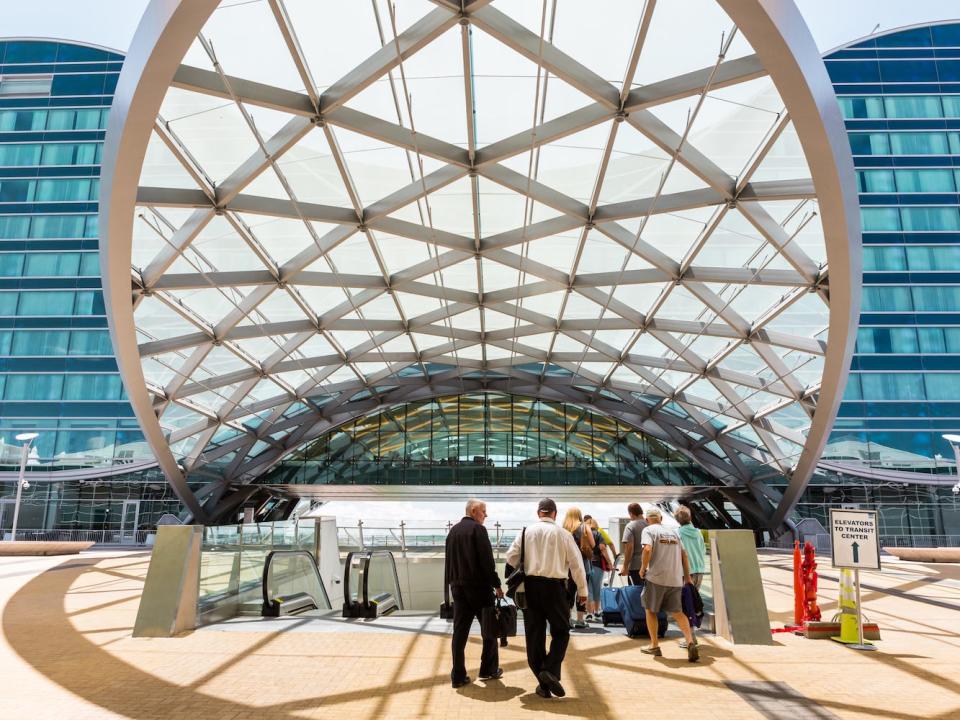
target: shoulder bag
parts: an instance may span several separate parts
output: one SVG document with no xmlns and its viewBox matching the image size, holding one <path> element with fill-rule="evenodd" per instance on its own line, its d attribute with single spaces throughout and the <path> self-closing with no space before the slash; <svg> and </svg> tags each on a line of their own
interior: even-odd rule
<svg viewBox="0 0 960 720">
<path fill-rule="evenodd" d="M 525 577 L 524 560 L 525 550 L 525 526 L 521 534 L 520 555 L 518 567 L 506 578 L 505 583 L 507 587 L 506 595 L 513 600 L 516 606 L 521 609 L 525 609 L 526 606 L 525 601 L 524 583 Z"/>
</svg>

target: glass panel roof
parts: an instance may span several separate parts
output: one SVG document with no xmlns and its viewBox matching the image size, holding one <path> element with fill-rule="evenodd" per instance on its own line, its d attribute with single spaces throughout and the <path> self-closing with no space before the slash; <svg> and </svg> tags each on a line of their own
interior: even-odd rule
<svg viewBox="0 0 960 720">
<path fill-rule="evenodd" d="M 742 457 L 746 442 L 760 472 L 786 472 L 808 427 L 822 371 L 828 315 L 825 242 L 810 171 L 782 100 L 745 39 L 713 0 L 679 3 L 563 2 L 541 13 L 533 3 L 476 3 L 464 25 L 446 3 L 236 2 L 224 0 L 190 48 L 161 108 L 141 176 L 132 252 L 137 329 L 144 372 L 170 446 L 187 473 L 207 467 L 229 478 L 256 478 L 295 449 L 342 424 L 389 405 L 463 393 L 497 391 L 575 402 L 646 433 L 721 478 L 749 479 Z M 351 33 L 315 32 L 314 28 L 350 25 Z"/>
</svg>

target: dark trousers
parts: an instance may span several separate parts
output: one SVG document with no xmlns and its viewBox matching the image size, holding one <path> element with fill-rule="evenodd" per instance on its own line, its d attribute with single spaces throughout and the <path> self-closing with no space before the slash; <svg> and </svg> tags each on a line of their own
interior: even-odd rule
<svg viewBox="0 0 960 720">
<path fill-rule="evenodd" d="M 542 671 L 548 671 L 559 679 L 561 675 L 561 666 L 570 638 L 569 619 L 570 606 L 568 602 L 564 580 L 533 576 L 527 576 L 524 581 L 526 608 L 524 612 L 524 627 L 528 665 L 536 677 Z M 549 651 L 546 647 L 546 629 L 549 624 L 551 638 Z"/>
<path fill-rule="evenodd" d="M 639 570 L 630 570 L 628 576 L 630 585 L 641 586 L 645 584 L 643 579 L 640 578 Z"/>
<path fill-rule="evenodd" d="M 467 675 L 465 664 L 465 649 L 471 626 L 475 618 L 480 623 L 482 608 L 493 605 L 494 595 L 491 587 L 480 585 L 452 585 L 451 589 L 454 605 L 452 645 L 452 660 L 451 681 L 456 682 L 462 681 Z M 497 638 L 483 638 L 480 675 L 494 674 L 499 666 Z"/>
</svg>

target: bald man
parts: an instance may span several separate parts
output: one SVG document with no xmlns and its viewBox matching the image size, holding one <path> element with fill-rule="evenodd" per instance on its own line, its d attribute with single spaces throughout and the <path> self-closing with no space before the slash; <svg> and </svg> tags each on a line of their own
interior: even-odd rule
<svg viewBox="0 0 960 720">
<path fill-rule="evenodd" d="M 455 689 L 472 682 L 465 668 L 465 648 L 473 620 L 479 621 L 483 608 L 494 604 L 494 595 L 502 597 L 501 581 L 496 571 L 494 556 L 488 534 L 483 524 L 487 516 L 486 503 L 473 498 L 466 503 L 464 518 L 450 529 L 446 541 L 445 564 L 445 582 L 450 585 L 454 603 L 451 684 Z M 494 680 L 500 678 L 503 673 L 499 665 L 497 638 L 483 638 L 479 679 Z"/>
</svg>

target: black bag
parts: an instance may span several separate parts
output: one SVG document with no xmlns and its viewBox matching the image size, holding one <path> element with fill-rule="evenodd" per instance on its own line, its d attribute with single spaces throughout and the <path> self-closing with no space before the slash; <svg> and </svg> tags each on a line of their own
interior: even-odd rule
<svg viewBox="0 0 960 720">
<path fill-rule="evenodd" d="M 517 633 L 517 607 L 498 598 L 493 606 L 484 607 L 481 612 L 481 634 L 484 639 L 515 637 Z"/>
<path fill-rule="evenodd" d="M 521 536 L 519 566 L 506 578 L 505 583 L 507 587 L 506 596 L 513 600 L 516 606 L 521 609 L 525 609 L 524 592 L 524 584 L 525 576 L 524 565 L 525 543 L 525 528 L 523 528 Z"/>
<path fill-rule="evenodd" d="M 449 586 L 445 581 L 443 590 L 444 600 L 440 607 L 439 613 L 440 619 L 453 620 L 453 603 L 450 599 L 449 594 Z"/>
</svg>

